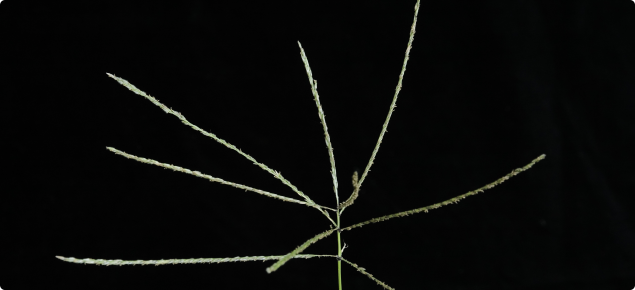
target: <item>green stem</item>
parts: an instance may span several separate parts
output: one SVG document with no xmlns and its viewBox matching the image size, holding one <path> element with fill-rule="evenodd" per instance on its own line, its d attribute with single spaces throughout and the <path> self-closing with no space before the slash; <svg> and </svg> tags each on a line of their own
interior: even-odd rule
<svg viewBox="0 0 635 290">
<path fill-rule="evenodd" d="M 340 225 L 340 210 L 338 207 L 337 212 L 337 228 L 338 248 L 338 262 L 337 260 L 338 266 L 338 276 L 339 290 L 343 290 L 342 284 L 341 265 L 341 260 L 342 250 L 341 246 L 340 229 L 339 231 Z"/>
</svg>

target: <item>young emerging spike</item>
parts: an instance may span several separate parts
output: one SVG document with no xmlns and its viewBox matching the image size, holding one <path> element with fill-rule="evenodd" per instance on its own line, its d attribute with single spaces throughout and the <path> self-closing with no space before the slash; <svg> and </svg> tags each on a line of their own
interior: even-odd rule
<svg viewBox="0 0 635 290">
<path fill-rule="evenodd" d="M 340 209 L 340 214 L 347 207 L 353 204 L 356 199 L 358 198 L 359 188 L 358 173 L 356 170 L 353 175 L 352 180 L 353 187 L 354 189 L 352 194 L 345 202 L 341 203 L 339 207 Z"/>
</svg>

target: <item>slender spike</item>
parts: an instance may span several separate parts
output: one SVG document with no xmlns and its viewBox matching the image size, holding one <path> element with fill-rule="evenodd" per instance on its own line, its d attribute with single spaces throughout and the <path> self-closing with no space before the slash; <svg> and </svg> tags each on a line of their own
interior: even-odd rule
<svg viewBox="0 0 635 290">
<path fill-rule="evenodd" d="M 326 231 L 315 236 L 296 248 L 296 249 L 281 258 L 274 264 L 266 269 L 267 273 L 271 273 L 275 271 L 287 262 L 294 257 L 299 254 L 312 244 L 316 242 L 321 239 L 326 237 L 333 233 L 337 229 L 333 229 Z"/>
<path fill-rule="evenodd" d="M 324 208 L 334 210 L 330 208 L 321 206 L 316 204 L 310 204 L 306 202 L 291 198 L 290 198 L 247 186 L 231 182 L 202 173 L 198 171 L 192 171 L 188 169 L 173 165 L 159 162 L 155 160 L 139 157 L 122 151 L 111 147 L 105 147 L 109 150 L 114 153 L 133 160 L 144 163 L 158 166 L 206 179 L 210 181 L 219 183 L 254 192 L 270 197 L 289 202 L 292 202 L 305 205 L 312 207 Z"/>
<path fill-rule="evenodd" d="M 524 167 L 515 169 L 510 173 L 502 177 L 495 181 L 475 190 L 439 203 L 424 207 L 412 210 L 397 213 L 376 218 L 350 226 L 342 229 L 342 231 L 349 230 L 366 225 L 371 223 L 375 223 L 383 221 L 394 218 L 406 216 L 411 214 L 415 214 L 421 212 L 426 212 L 426 213 L 430 210 L 434 209 L 450 204 L 454 203 L 458 203 L 460 200 L 472 195 L 479 193 L 498 185 L 512 177 L 532 167 L 533 165 L 546 157 L 546 155 L 542 154 Z"/>
<path fill-rule="evenodd" d="M 378 151 L 384 135 L 386 131 L 393 112 L 396 106 L 397 98 L 402 86 L 402 82 L 405 72 L 407 63 L 409 59 L 409 53 L 412 48 L 412 44 L 414 39 L 417 17 L 420 5 L 420 0 L 418 0 L 415 6 L 415 10 L 414 19 L 411 28 L 410 36 L 404 59 L 401 72 L 399 76 L 398 82 L 393 99 L 388 114 L 384 123 L 376 145 L 373 151 L 370 159 L 365 169 L 359 182 L 359 186 L 360 188 L 367 175 L 373 163 L 375 158 Z"/>
<path fill-rule="evenodd" d="M 169 108 L 153 97 L 140 90 L 125 80 L 109 73 L 106 74 L 133 92 L 144 97 L 160 108 L 165 112 L 173 115 L 180 119 L 184 124 L 224 145 L 229 148 L 237 152 L 264 170 L 268 172 L 288 186 L 298 194 L 305 199 L 308 204 L 316 204 L 311 199 L 287 180 L 278 172 L 261 163 L 257 162 L 254 158 L 247 154 L 242 152 L 242 151 L 233 145 L 211 133 L 204 130 L 191 123 L 180 113 Z"/>
<path fill-rule="evenodd" d="M 378 284 L 386 289 L 390 290 L 394 290 L 394 289 L 383 282 L 377 279 L 371 274 L 365 271 L 365 268 L 359 266 L 345 259 L 341 258 L 341 260 L 347 263 L 355 268 L 361 273 L 367 276 Z"/>
<path fill-rule="evenodd" d="M 301 57 L 305 65 L 305 67 L 311 86 L 313 95 L 318 109 L 318 114 L 324 131 L 326 146 L 327 144 L 328 151 L 331 167 L 331 174 L 333 182 L 333 188 L 336 198 L 337 203 L 339 203 L 338 189 L 338 185 L 336 169 L 334 156 L 333 149 L 330 139 L 330 137 L 325 119 L 325 115 L 320 102 L 319 95 L 317 89 L 317 80 L 314 80 L 312 74 L 306 54 L 302 47 L 300 42 L 298 41 L 299 46 L 301 51 Z"/>
<path fill-rule="evenodd" d="M 285 256 L 257 256 L 245 257 L 223 258 L 205 258 L 183 259 L 152 260 L 116 260 L 94 259 L 87 258 L 85 259 L 80 259 L 69 257 L 55 256 L 60 260 L 73 263 L 82 264 L 104 265 L 105 266 L 115 265 L 119 266 L 128 265 L 153 265 L 184 264 L 216 263 L 234 262 L 257 261 L 277 260 Z M 305 254 L 293 256 L 295 258 L 304 258 L 306 259 L 316 257 L 337 257 L 333 255 L 322 255 Z"/>
</svg>

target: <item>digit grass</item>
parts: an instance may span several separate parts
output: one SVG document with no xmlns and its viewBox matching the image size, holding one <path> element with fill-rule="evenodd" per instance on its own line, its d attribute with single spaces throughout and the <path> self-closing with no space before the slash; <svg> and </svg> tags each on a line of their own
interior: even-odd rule
<svg viewBox="0 0 635 290">
<path fill-rule="evenodd" d="M 61 260 L 74 263 L 102 265 L 154 265 L 177 264 L 218 263 L 247 261 L 276 261 L 266 269 L 267 273 L 272 273 L 284 265 L 290 260 L 300 258 L 307 259 L 317 257 L 329 257 L 337 259 L 338 282 L 339 290 L 343 289 L 341 270 L 343 261 L 381 286 L 386 289 L 394 289 L 385 283 L 377 279 L 363 268 L 354 263 L 343 258 L 342 254 L 344 249 L 341 244 L 341 236 L 343 231 L 353 230 L 362 226 L 412 214 L 424 212 L 457 202 L 467 197 L 487 190 L 530 168 L 539 161 L 545 158 L 544 153 L 523 167 L 515 169 L 510 173 L 482 187 L 442 202 L 411 210 L 375 218 L 367 221 L 345 227 L 341 226 L 340 218 L 343 211 L 354 203 L 359 196 L 359 191 L 370 170 L 386 131 L 397 101 L 398 95 L 402 87 L 402 83 L 414 37 L 420 0 L 415 5 L 415 11 L 409 39 L 401 71 L 391 105 L 372 155 L 360 178 L 357 172 L 353 173 L 352 181 L 354 190 L 346 201 L 340 202 L 334 154 L 324 114 L 317 89 L 317 81 L 313 77 L 306 54 L 300 43 L 298 43 L 313 95 L 318 111 L 318 115 L 323 128 L 331 167 L 331 173 L 336 203 L 334 208 L 317 204 L 285 178 L 278 172 L 259 162 L 254 158 L 212 133 L 203 130 L 190 122 L 180 113 L 169 108 L 153 97 L 140 90 L 125 80 L 111 74 L 106 74 L 133 92 L 144 97 L 167 113 L 176 116 L 182 123 L 222 144 L 246 158 L 292 189 L 301 199 L 291 198 L 244 185 L 231 182 L 196 171 L 146 158 L 136 156 L 111 147 L 105 147 L 114 153 L 133 160 L 170 169 L 234 187 L 284 201 L 300 204 L 316 209 L 328 219 L 333 226 L 329 229 L 316 235 L 285 255 L 281 256 L 257 256 L 226 258 L 181 259 L 124 261 L 125 260 L 80 259 L 57 256 Z M 337 235 L 338 251 L 333 255 L 325 255 L 303 254 L 307 247 L 334 233 Z M 331 214 L 335 214 L 335 219 L 331 218 Z"/>
</svg>

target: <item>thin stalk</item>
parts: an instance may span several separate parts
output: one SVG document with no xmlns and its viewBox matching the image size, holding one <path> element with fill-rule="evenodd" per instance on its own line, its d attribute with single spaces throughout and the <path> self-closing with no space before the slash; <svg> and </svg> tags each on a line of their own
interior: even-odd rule
<svg viewBox="0 0 635 290">
<path fill-rule="evenodd" d="M 338 265 L 338 276 L 339 290 L 343 290 L 342 284 L 341 265 L 341 260 L 342 250 L 341 245 L 340 230 L 340 211 L 338 208 L 337 215 L 337 229 L 338 249 L 338 257 L 337 261 Z"/>
</svg>

